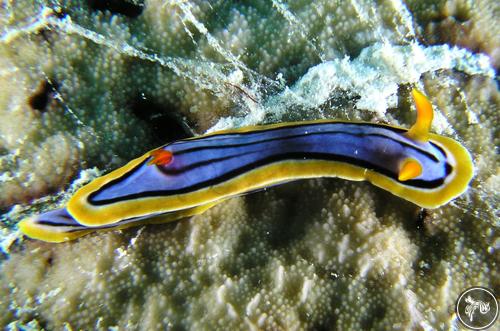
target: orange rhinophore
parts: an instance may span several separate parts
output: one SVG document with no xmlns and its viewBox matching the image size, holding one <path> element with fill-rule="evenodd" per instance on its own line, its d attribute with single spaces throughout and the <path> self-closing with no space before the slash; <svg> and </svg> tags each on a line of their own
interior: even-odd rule
<svg viewBox="0 0 500 331">
<path fill-rule="evenodd" d="M 432 105 L 425 95 L 424 95 L 416 89 L 412 89 L 412 96 L 416 105 L 417 113 L 417 119 L 414 125 L 408 130 L 407 135 L 411 139 L 422 142 L 427 142 L 429 139 L 429 133 L 433 118 L 433 112 Z"/>
<path fill-rule="evenodd" d="M 398 180 L 401 181 L 405 181 L 416 178 L 417 177 L 422 174 L 422 165 L 416 160 L 411 158 L 407 158 L 403 163 L 403 164 L 400 169 L 398 176 Z"/>
</svg>

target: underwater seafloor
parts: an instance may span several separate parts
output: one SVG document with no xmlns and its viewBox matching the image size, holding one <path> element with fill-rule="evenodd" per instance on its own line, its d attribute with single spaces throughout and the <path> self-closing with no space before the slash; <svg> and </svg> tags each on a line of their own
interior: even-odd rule
<svg viewBox="0 0 500 331">
<path fill-rule="evenodd" d="M 151 1 L 46 1 L 4 1 L 0 6 L 0 198 L 1 211 L 0 328 L 10 330 L 214 330 L 423 330 L 460 328 L 454 310 L 457 296 L 469 286 L 484 286 L 500 293 L 499 268 L 499 95 L 497 70 L 500 63 L 500 5 L 499 1 L 362 1 Z M 79 186 L 162 143 L 210 131 L 257 124 L 316 119 L 362 120 L 410 127 L 416 115 L 408 93 L 414 85 L 428 95 L 436 111 L 432 131 L 458 140 L 471 152 L 476 174 L 465 194 L 440 208 L 426 210 L 367 183 L 328 178 L 298 181 L 227 201 L 191 219 L 160 225 L 91 234 L 71 242 L 51 244 L 22 237 L 15 225 L 25 217 L 62 206 Z"/>
</svg>

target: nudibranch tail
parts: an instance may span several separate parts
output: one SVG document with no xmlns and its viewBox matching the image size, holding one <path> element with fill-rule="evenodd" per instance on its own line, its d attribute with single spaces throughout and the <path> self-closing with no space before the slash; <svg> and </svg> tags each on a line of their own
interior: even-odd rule
<svg viewBox="0 0 500 331">
<path fill-rule="evenodd" d="M 65 210 L 49 213 L 21 222 L 20 229 L 29 236 L 48 241 L 70 240 L 96 230 L 120 229 L 143 224 L 165 222 L 200 213 L 223 200 L 267 187 L 299 179 L 321 177 L 337 177 L 352 180 L 366 180 L 400 197 L 425 208 L 437 208 L 466 191 L 473 174 L 473 164 L 469 153 L 461 144 L 452 139 L 429 132 L 433 116 L 431 103 L 415 89 L 412 93 L 417 109 L 417 120 L 410 130 L 394 126 L 361 122 L 347 122 L 323 120 L 278 124 L 223 131 L 170 143 L 136 158 L 122 167 L 96 179 L 78 190 L 69 201 Z"/>
<path fill-rule="evenodd" d="M 422 142 L 427 142 L 429 138 L 429 134 L 433 118 L 433 112 L 432 105 L 426 96 L 414 88 L 412 91 L 412 96 L 416 107 L 417 113 L 417 118 L 415 124 L 408 130 L 407 135 L 411 139 Z"/>
<path fill-rule="evenodd" d="M 19 223 L 19 229 L 26 235 L 31 238 L 56 243 L 74 240 L 81 237 L 96 231 L 100 231 L 121 230 L 148 224 L 161 224 L 200 214 L 222 201 L 222 200 L 215 203 L 208 204 L 174 212 L 151 216 L 127 219 L 114 224 L 95 227 L 88 227 L 80 224 L 69 214 L 65 208 L 58 209 L 28 218 Z"/>
<path fill-rule="evenodd" d="M 71 217 L 66 211 L 67 210 L 63 208 L 54 210 L 44 213 L 22 220 L 18 225 L 19 229 L 26 235 L 31 238 L 42 240 L 48 242 L 52 242 L 57 243 L 72 240 L 85 235 L 94 231 L 93 229 L 89 229 L 82 226 Z"/>
</svg>

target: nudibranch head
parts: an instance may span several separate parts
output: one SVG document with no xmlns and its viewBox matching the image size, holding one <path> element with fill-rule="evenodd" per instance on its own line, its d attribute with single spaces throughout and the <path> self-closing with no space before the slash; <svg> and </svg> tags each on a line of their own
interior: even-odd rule
<svg viewBox="0 0 500 331">
<path fill-rule="evenodd" d="M 403 135 L 407 138 L 409 143 L 415 146 L 415 150 L 420 149 L 422 153 L 415 154 L 401 160 L 397 174 L 398 183 L 391 181 L 377 173 L 370 173 L 367 177 L 370 182 L 422 207 L 429 208 L 437 208 L 463 193 L 467 188 L 473 176 L 474 170 L 472 159 L 468 151 L 459 143 L 452 139 L 429 132 L 434 115 L 432 105 L 425 95 L 413 88 L 412 95 L 416 107 L 417 117 L 415 124 Z M 430 157 L 419 158 L 425 154 Z"/>
</svg>

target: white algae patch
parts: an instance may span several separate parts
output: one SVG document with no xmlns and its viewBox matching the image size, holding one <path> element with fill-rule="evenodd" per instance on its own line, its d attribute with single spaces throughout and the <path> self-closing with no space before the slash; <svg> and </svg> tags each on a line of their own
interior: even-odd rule
<svg viewBox="0 0 500 331">
<path fill-rule="evenodd" d="M 317 109 L 341 92 L 348 91 L 351 97 L 358 97 L 355 106 L 359 109 L 374 111 L 378 118 L 384 118 L 386 109 L 396 107 L 398 87 L 402 84 L 417 83 L 423 74 L 445 69 L 456 69 L 471 75 L 483 75 L 494 78 L 494 71 L 490 65 L 488 57 L 482 54 L 472 54 L 469 50 L 446 46 L 422 46 L 415 43 L 405 46 L 398 46 L 382 43 L 378 43 L 363 49 L 359 57 L 353 59 L 347 58 L 327 61 L 313 67 L 290 88 L 264 102 L 262 106 L 257 106 L 244 118 L 222 118 L 209 132 L 225 129 L 262 123 L 266 114 L 270 114 L 276 122 L 290 110 L 298 107 L 304 109 Z"/>
</svg>

